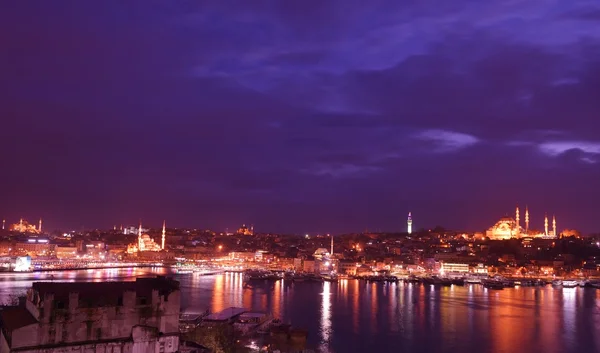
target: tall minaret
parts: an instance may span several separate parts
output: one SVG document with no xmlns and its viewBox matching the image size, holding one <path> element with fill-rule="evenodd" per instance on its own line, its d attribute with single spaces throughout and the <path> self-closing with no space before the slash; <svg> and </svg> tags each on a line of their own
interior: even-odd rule
<svg viewBox="0 0 600 353">
<path fill-rule="evenodd" d="M 161 249 L 163 250 L 165 249 L 165 245 L 166 229 L 166 221 L 163 221 L 162 236 Z"/>
<path fill-rule="evenodd" d="M 41 233 L 42 231 L 42 220 L 40 217 L 39 221 L 38 232 Z"/>
<path fill-rule="evenodd" d="M 5 221 L 3 218 L 2 223 L 2 230 L 5 230 Z"/>
<path fill-rule="evenodd" d="M 520 219 L 520 213 L 518 205 L 516 208 L 516 234 L 519 235 L 520 235 L 520 223 L 519 225 Z"/>
<path fill-rule="evenodd" d="M 558 233 L 557 235 L 556 220 L 555 215 L 553 215 L 553 219 L 552 223 L 553 227 L 553 235 L 556 239 L 558 235 Z"/>
<path fill-rule="evenodd" d="M 528 235 L 529 227 L 529 215 L 528 208 L 526 205 L 525 218 L 526 232 Z"/>
<path fill-rule="evenodd" d="M 21 216 L 19 223 L 19 232 L 23 232 L 23 220 Z"/>
<path fill-rule="evenodd" d="M 548 236 L 548 219 L 547 215 L 545 215 L 544 226 L 545 231 L 545 235 Z"/>
<path fill-rule="evenodd" d="M 333 235 L 330 235 L 331 239 L 331 243 L 330 247 L 331 247 L 330 251 L 330 255 L 333 256 L 334 252 L 334 248 Z"/>
<path fill-rule="evenodd" d="M 143 246 L 142 237 L 142 229 L 141 220 L 139 224 L 138 235 L 138 251 L 142 251 Z"/>
<path fill-rule="evenodd" d="M 411 234 L 412 232 L 412 217 L 411 212 L 409 212 L 407 222 L 407 230 L 408 234 Z"/>
</svg>

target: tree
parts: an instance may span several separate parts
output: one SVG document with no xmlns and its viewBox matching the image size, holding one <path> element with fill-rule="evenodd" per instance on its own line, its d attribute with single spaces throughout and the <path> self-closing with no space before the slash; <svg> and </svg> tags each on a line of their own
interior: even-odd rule
<svg viewBox="0 0 600 353">
<path fill-rule="evenodd" d="M 223 324 L 209 327 L 199 327 L 185 335 L 185 339 L 198 343 L 213 350 L 216 353 L 231 353 L 235 352 L 235 345 L 236 339 L 234 330 L 231 325 Z"/>
</svg>

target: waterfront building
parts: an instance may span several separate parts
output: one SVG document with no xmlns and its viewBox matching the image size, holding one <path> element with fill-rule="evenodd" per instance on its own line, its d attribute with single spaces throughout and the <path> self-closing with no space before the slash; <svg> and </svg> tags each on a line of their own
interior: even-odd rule
<svg viewBox="0 0 600 353">
<path fill-rule="evenodd" d="M 440 274 L 448 275 L 457 274 L 465 274 L 469 272 L 469 264 L 467 263 L 448 263 L 442 262 L 441 265 L 440 270 Z"/>
<path fill-rule="evenodd" d="M 27 353 L 40 352 L 52 353 L 59 352 L 129 352 L 168 353 L 177 351 L 179 344 L 179 327 L 180 299 L 179 282 L 162 277 L 155 278 L 139 278 L 134 282 L 75 283 L 39 282 L 34 283 L 18 306 L 8 307 L 0 312 L 0 353 L 19 352 Z"/>
</svg>

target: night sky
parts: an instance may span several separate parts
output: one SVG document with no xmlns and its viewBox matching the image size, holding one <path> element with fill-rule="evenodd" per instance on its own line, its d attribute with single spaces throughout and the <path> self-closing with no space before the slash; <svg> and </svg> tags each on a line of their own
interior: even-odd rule
<svg viewBox="0 0 600 353">
<path fill-rule="evenodd" d="M 13 224 L 21 216 L 35 222 L 42 216 L 47 227 L 109 227 L 142 221 L 149 226 L 160 226 L 164 218 L 171 227 L 197 227 L 225 230 L 252 223 L 258 231 L 298 233 L 405 230 L 407 212 L 413 211 L 414 228 L 439 226 L 481 231 L 506 214 L 514 215 L 514 207 L 529 205 L 532 227 L 542 228 L 544 212 L 556 215 L 559 229 L 576 228 L 587 232 L 600 231 L 600 5 L 597 0 L 413 1 L 222 1 L 4 1 L 0 6 L 0 216 Z"/>
</svg>

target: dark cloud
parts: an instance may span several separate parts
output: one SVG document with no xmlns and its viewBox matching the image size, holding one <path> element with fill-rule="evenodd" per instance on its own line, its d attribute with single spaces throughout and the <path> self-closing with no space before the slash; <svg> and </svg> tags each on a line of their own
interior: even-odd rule
<svg viewBox="0 0 600 353">
<path fill-rule="evenodd" d="M 242 223 L 255 223 L 260 230 L 331 232 L 403 228 L 406 212 L 413 211 L 416 227 L 442 225 L 480 230 L 520 202 L 542 212 L 556 213 L 560 226 L 596 230 L 592 211 L 599 194 L 592 186 L 600 175 L 599 105 L 600 89 L 600 36 L 593 20 L 594 2 L 547 1 L 473 2 L 381 1 L 366 6 L 359 2 L 337 1 L 309 4 L 297 1 L 167 3 L 163 2 L 67 2 L 64 7 L 35 2 L 0 5 L 1 80 L 0 85 L 0 156 L 3 199 L 0 214 L 6 219 L 43 216 L 49 226 L 105 226 L 142 220 L 157 224 L 166 217 L 172 225 L 232 228 Z"/>
</svg>

